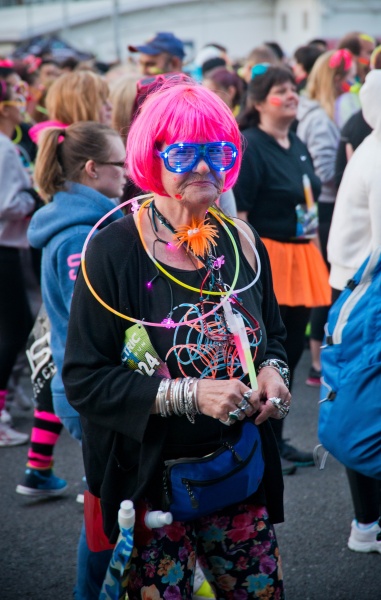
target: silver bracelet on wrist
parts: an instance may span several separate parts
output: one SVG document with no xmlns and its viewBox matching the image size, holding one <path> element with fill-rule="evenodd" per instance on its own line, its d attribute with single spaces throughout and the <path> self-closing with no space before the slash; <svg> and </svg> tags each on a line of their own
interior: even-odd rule
<svg viewBox="0 0 381 600">
<path fill-rule="evenodd" d="M 185 378 L 169 379 L 165 378 L 161 380 L 156 397 L 155 402 L 157 413 L 166 418 L 173 415 L 180 416 L 186 415 L 189 421 L 194 424 L 196 415 L 201 413 L 198 403 L 197 392 L 197 388 L 198 378 Z"/>
<path fill-rule="evenodd" d="M 290 370 L 287 364 L 283 361 L 279 359 L 267 359 L 260 364 L 257 370 L 258 375 L 262 368 L 266 367 L 270 367 L 277 371 L 282 378 L 285 385 L 289 390 L 290 382 Z"/>
</svg>

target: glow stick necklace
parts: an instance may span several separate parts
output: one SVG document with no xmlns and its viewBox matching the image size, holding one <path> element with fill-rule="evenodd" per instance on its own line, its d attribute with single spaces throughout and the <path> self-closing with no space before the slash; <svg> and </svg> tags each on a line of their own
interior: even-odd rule
<svg viewBox="0 0 381 600">
<path fill-rule="evenodd" d="M 108 311 L 125 320 L 145 326 L 172 328 L 185 325 L 189 326 L 200 322 L 200 320 L 204 320 L 218 311 L 228 300 L 231 295 L 237 295 L 247 290 L 255 284 L 259 279 L 261 268 L 260 258 L 255 245 L 246 232 L 232 220 L 225 216 L 221 215 L 224 220 L 228 222 L 244 235 L 254 252 L 257 262 L 257 271 L 256 275 L 250 283 L 237 291 L 232 287 L 228 292 L 218 292 L 218 295 L 224 295 L 220 302 L 215 305 L 210 311 L 189 321 L 182 321 L 177 323 L 170 319 L 165 319 L 161 322 L 149 322 L 143 319 L 136 319 L 120 312 L 110 306 L 97 294 L 92 285 L 87 274 L 85 257 L 89 242 L 93 235 L 103 222 L 109 218 L 113 213 L 132 203 L 132 211 L 135 212 L 148 205 L 152 198 L 152 194 L 145 194 L 134 198 L 116 206 L 103 216 L 93 227 L 90 231 L 85 241 L 81 255 L 81 267 L 86 284 L 89 290 L 99 303 Z M 239 273 L 239 256 L 237 252 L 237 245 L 231 233 L 220 217 L 216 210 L 212 208 L 209 210 L 228 233 L 232 242 L 235 251 L 237 263 L 235 276 L 233 282 L 235 286 Z M 193 288 L 172 277 L 169 277 L 182 286 L 200 293 L 199 289 Z M 157 262 L 147 250 L 141 235 L 141 231 L 138 229 L 142 244 L 151 260 Z M 138 201 L 148 197 L 142 206 L 139 206 Z M 165 269 L 160 269 L 165 273 Z M 204 292 L 208 294 L 212 292 Z"/>
<path fill-rule="evenodd" d="M 143 203 L 137 215 L 137 227 L 141 242 L 148 256 L 158 269 L 170 279 L 179 285 L 191 291 L 207 295 L 229 296 L 233 293 L 235 284 L 236 284 L 238 279 L 240 262 L 238 248 L 233 236 L 228 227 L 219 219 L 217 219 L 221 224 L 230 237 L 235 253 L 236 264 L 234 278 L 229 291 L 215 291 L 201 290 L 182 282 L 169 273 L 153 256 L 149 250 L 144 240 L 141 227 L 141 211 L 149 205 L 151 201 L 149 200 Z"/>
</svg>

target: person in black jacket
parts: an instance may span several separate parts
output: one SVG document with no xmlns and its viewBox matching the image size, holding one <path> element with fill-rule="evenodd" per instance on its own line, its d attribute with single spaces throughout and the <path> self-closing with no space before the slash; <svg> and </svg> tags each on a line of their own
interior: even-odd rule
<svg viewBox="0 0 381 600">
<path fill-rule="evenodd" d="M 169 588 L 180 597 L 191 598 L 196 557 L 218 598 L 228 598 L 233 591 L 249 593 L 253 597 L 285 598 L 273 523 L 283 521 L 283 484 L 278 450 L 268 418 L 283 419 L 289 411 L 288 370 L 283 344 L 285 332 L 272 286 L 271 272 L 266 251 L 254 229 L 229 218 L 213 206 L 221 193 L 235 184 L 241 160 L 241 135 L 230 109 L 215 94 L 191 81 L 166 85 L 148 97 L 131 127 L 127 142 L 127 162 L 130 176 L 141 189 L 151 191 L 140 206 L 135 200 L 132 213 L 98 233 L 84 249 L 82 269 L 77 280 L 72 301 L 63 375 L 68 401 L 81 415 L 85 469 L 90 493 L 86 499 L 102 507 L 104 533 L 111 543 L 118 537 L 117 513 L 122 500 L 131 498 L 139 515 L 146 510 L 167 508 L 162 496 L 171 493 L 163 485 L 164 462 L 190 456 L 201 458 L 218 450 L 232 435 L 239 438 L 249 420 L 259 427 L 265 465 L 264 476 L 256 491 L 245 488 L 239 501 L 231 499 L 235 484 L 219 499 L 219 509 L 187 519 L 144 533 L 139 520 L 135 529 L 134 550 L 126 590 L 131 600 L 143 597 L 148 591 L 162 597 Z M 196 511 L 195 493 L 191 487 L 187 490 Z M 241 334 L 234 334 L 236 321 L 242 324 Z M 241 350 L 247 339 L 246 366 Z M 230 300 L 221 301 L 228 291 Z"/>
</svg>

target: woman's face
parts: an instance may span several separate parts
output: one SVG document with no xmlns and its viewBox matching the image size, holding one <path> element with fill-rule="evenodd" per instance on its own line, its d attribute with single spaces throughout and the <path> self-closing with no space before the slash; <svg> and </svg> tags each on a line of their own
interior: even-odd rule
<svg viewBox="0 0 381 600">
<path fill-rule="evenodd" d="M 295 119 L 299 100 L 295 85 L 290 81 L 286 81 L 286 82 L 272 86 L 265 100 L 255 106 L 259 112 L 261 120 L 265 117 L 268 119 L 276 121 L 285 120 L 291 122 Z"/>
<path fill-rule="evenodd" d="M 125 186 L 126 172 L 124 167 L 125 155 L 125 150 L 123 142 L 119 136 L 110 136 L 108 142 L 110 153 L 107 163 L 95 163 L 96 173 L 97 177 L 94 181 L 94 188 L 108 198 L 121 198 Z M 120 163 L 120 165 L 110 164 L 111 163 Z"/>
<path fill-rule="evenodd" d="M 159 159 L 161 163 L 161 179 L 163 187 L 167 194 L 176 201 L 180 201 L 190 209 L 203 206 L 207 209 L 218 199 L 222 192 L 225 181 L 225 172 L 218 172 L 210 168 L 206 162 L 201 158 L 191 171 L 184 173 L 177 174 L 167 170 L 163 160 Z M 162 150 L 168 145 L 163 144 Z"/>
<path fill-rule="evenodd" d="M 230 109 L 234 109 L 233 103 L 233 99 L 235 94 L 235 90 L 233 86 L 229 86 L 227 89 L 220 86 L 210 79 L 205 78 L 203 82 L 203 86 L 207 88 L 213 92 L 221 98 Z"/>
<path fill-rule="evenodd" d="M 3 102 L 7 109 L 7 120 L 11 122 L 15 126 L 20 124 L 23 120 L 23 116 L 25 112 L 26 105 L 26 101 L 24 97 L 16 91 L 15 87 L 12 87 L 10 96 L 9 100 Z"/>
<path fill-rule="evenodd" d="M 111 126 L 112 118 L 112 105 L 110 100 L 106 99 L 101 106 L 99 113 L 99 122 L 106 125 L 110 127 Z"/>
</svg>

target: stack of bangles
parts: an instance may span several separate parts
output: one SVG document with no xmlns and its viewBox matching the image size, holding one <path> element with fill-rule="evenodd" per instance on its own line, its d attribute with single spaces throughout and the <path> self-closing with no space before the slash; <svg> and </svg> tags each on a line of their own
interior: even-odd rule
<svg viewBox="0 0 381 600">
<path fill-rule="evenodd" d="M 197 391 L 198 379 L 192 377 L 171 379 L 165 378 L 161 380 L 155 400 L 155 405 L 158 413 L 163 417 L 169 417 L 173 415 L 180 416 L 186 415 L 189 421 L 194 424 L 196 415 L 201 413 L 198 402 Z M 290 371 L 288 366 L 284 361 L 277 359 L 267 359 L 260 364 L 258 368 L 258 373 L 265 367 L 270 367 L 277 371 L 282 378 L 287 388 L 289 388 Z M 288 402 L 279 397 L 273 397 L 268 399 L 278 410 L 280 419 L 285 418 L 289 411 L 290 407 Z M 251 395 L 251 390 L 243 395 L 246 405 L 239 405 L 237 411 L 230 413 L 228 421 L 220 421 L 226 424 L 231 425 L 238 417 L 238 412 L 244 410 L 248 407 L 248 401 Z"/>
<path fill-rule="evenodd" d="M 185 378 L 169 379 L 165 378 L 161 380 L 155 401 L 155 406 L 162 417 L 169 417 L 173 414 L 177 416 L 186 415 L 189 421 L 194 424 L 196 414 L 201 414 L 198 403 L 197 394 L 197 389 L 198 379 L 189 377 Z"/>
</svg>

